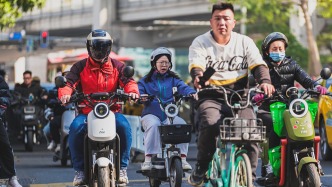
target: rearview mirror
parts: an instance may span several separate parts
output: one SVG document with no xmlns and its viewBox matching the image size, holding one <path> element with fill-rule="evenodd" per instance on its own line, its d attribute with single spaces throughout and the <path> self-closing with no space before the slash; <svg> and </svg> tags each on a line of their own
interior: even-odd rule
<svg viewBox="0 0 332 187">
<path fill-rule="evenodd" d="M 320 75 L 322 79 L 326 80 L 330 78 L 331 74 L 331 69 L 329 68 L 323 68 L 321 71 Z"/>
<path fill-rule="evenodd" d="M 131 66 L 126 66 L 123 71 L 124 76 L 128 78 L 132 77 L 133 76 L 135 72 L 133 67 Z"/>
<path fill-rule="evenodd" d="M 55 79 L 55 84 L 58 88 L 62 88 L 66 86 L 66 82 L 67 82 L 66 78 L 63 76 L 57 76 Z"/>
</svg>

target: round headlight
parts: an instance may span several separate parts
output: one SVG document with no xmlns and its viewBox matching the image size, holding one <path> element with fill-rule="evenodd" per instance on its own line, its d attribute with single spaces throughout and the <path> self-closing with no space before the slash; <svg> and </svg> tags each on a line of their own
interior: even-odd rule
<svg viewBox="0 0 332 187">
<path fill-rule="evenodd" d="M 300 118 L 307 114 L 308 110 L 308 105 L 305 100 L 301 99 L 295 99 L 290 103 L 289 108 L 289 110 L 291 115 L 297 118 Z"/>
<path fill-rule="evenodd" d="M 176 105 L 174 104 L 168 104 L 165 108 L 165 112 L 168 117 L 173 117 L 177 116 L 178 112 L 178 109 Z"/>
<path fill-rule="evenodd" d="M 107 104 L 103 103 L 100 103 L 96 104 L 93 111 L 94 111 L 94 115 L 99 118 L 103 118 L 106 117 L 109 113 L 109 109 Z"/>
</svg>

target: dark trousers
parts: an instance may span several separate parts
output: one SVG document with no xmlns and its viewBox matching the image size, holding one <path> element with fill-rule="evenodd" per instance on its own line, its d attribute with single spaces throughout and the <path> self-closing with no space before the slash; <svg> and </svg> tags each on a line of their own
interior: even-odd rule
<svg viewBox="0 0 332 187">
<path fill-rule="evenodd" d="M 50 130 L 53 141 L 57 144 L 61 143 L 60 142 L 60 136 L 61 120 L 62 116 L 60 115 L 56 116 L 55 115 L 52 121 L 50 121 Z"/>
<path fill-rule="evenodd" d="M 0 153 L 0 178 L 3 179 L 10 178 L 16 174 L 14 166 L 14 160 L 13 151 L 9 141 L 8 135 L 5 128 L 3 123 L 1 119 L 0 121 Z"/>
<path fill-rule="evenodd" d="M 213 155 L 216 150 L 216 139 L 219 135 L 220 131 L 219 125 L 221 124 L 224 117 L 232 117 L 233 115 L 230 108 L 226 105 L 221 102 L 213 100 L 206 100 L 201 102 L 197 109 L 197 115 L 200 115 L 195 118 L 199 121 L 195 124 L 199 124 L 199 131 L 197 143 L 197 147 L 198 151 L 197 156 L 197 160 L 198 164 L 202 169 L 207 170 L 209 162 L 212 160 Z M 256 170 L 258 162 L 258 158 L 259 150 L 257 144 L 248 144 L 244 146 L 247 151 L 247 154 L 251 162 L 253 180 L 256 176 Z M 239 117 L 251 119 L 255 117 L 253 110 L 254 109 L 248 108 L 241 111 L 240 110 Z"/>
<path fill-rule="evenodd" d="M 257 114 L 257 117 L 261 119 L 262 119 L 263 123 L 266 127 L 267 131 L 267 135 L 269 138 L 269 149 L 280 145 L 280 139 L 276 133 L 274 132 L 273 127 L 273 123 L 271 113 L 268 111 L 263 110 L 259 110 Z"/>
</svg>

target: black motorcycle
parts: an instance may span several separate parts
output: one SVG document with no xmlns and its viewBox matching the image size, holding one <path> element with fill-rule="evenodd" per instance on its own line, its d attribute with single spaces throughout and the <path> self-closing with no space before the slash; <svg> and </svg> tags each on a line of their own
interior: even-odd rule
<svg viewBox="0 0 332 187">
<path fill-rule="evenodd" d="M 23 133 L 23 141 L 25 146 L 25 150 L 28 151 L 32 152 L 33 151 L 33 147 L 35 144 L 39 144 L 40 139 L 42 134 L 42 124 L 40 121 L 40 114 L 42 110 L 41 107 L 38 106 L 36 102 L 37 102 L 33 94 L 30 94 L 28 98 L 21 98 L 20 102 L 21 102 L 22 105 L 21 122 Z"/>
</svg>

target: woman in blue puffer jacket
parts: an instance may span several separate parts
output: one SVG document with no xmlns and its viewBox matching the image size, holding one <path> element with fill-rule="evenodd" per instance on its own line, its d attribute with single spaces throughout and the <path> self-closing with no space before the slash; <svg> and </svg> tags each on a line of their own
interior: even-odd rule
<svg viewBox="0 0 332 187">
<path fill-rule="evenodd" d="M 140 95 L 148 94 L 149 95 L 153 95 L 161 99 L 163 104 L 169 103 L 173 101 L 173 87 L 177 87 L 179 94 L 187 96 L 190 95 L 197 99 L 196 91 L 181 80 L 177 74 L 171 71 L 172 65 L 172 54 L 169 49 L 163 47 L 159 47 L 152 52 L 151 57 L 151 71 L 139 81 L 138 84 Z M 141 120 L 144 131 L 145 160 L 141 168 L 143 170 L 149 170 L 153 167 L 158 167 L 152 165 L 151 160 L 152 155 L 161 153 L 160 139 L 158 130 L 158 126 L 162 124 L 170 124 L 164 111 L 161 110 L 158 100 L 155 98 L 151 101 L 144 102 L 144 107 Z M 182 165 L 183 169 L 191 169 L 190 164 L 186 161 L 186 157 L 188 150 L 188 143 L 183 143 L 176 146 L 180 148 L 182 161 Z M 174 124 L 187 124 L 184 120 L 177 115 L 174 119 Z"/>
</svg>

